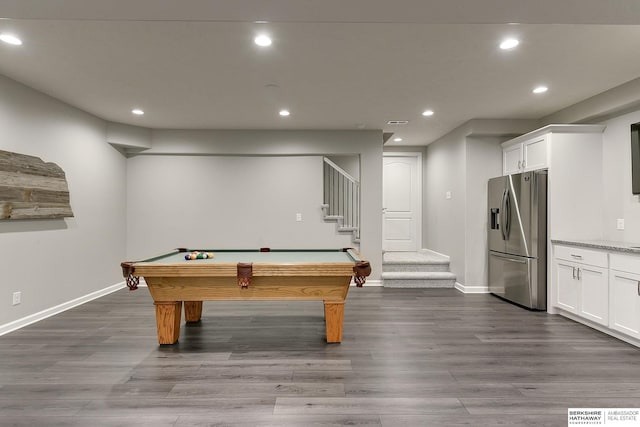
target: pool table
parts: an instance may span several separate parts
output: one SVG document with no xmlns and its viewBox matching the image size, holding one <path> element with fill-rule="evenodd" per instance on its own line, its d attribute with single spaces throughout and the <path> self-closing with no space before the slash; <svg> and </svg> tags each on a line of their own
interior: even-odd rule
<svg viewBox="0 0 640 427">
<path fill-rule="evenodd" d="M 322 300 L 324 304 L 324 315 L 326 326 L 326 340 L 329 344 L 342 342 L 344 307 L 352 276 L 357 286 L 362 286 L 371 271 L 369 263 L 360 257 L 356 250 L 349 248 L 333 250 L 289 250 L 264 248 L 253 250 L 190 249 L 180 248 L 168 253 L 141 261 L 120 263 L 130 290 L 137 288 L 139 277 L 143 277 L 154 301 L 159 344 L 175 344 L 179 337 L 183 303 L 186 322 L 200 322 L 203 301 L 212 300 Z M 194 252 L 213 253 L 213 258 L 185 260 L 185 256 Z"/>
</svg>

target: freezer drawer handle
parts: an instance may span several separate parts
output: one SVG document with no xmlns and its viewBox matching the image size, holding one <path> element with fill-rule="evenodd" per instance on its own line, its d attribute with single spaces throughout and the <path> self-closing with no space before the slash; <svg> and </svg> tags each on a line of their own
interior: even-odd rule
<svg viewBox="0 0 640 427">
<path fill-rule="evenodd" d="M 491 254 L 494 256 L 503 259 L 507 261 L 524 264 L 526 264 L 526 262 L 525 260 L 521 260 L 515 259 L 509 257 L 496 254 Z"/>
<path fill-rule="evenodd" d="M 580 255 L 571 254 L 571 258 L 572 257 L 576 259 L 580 259 L 584 258 Z"/>
</svg>

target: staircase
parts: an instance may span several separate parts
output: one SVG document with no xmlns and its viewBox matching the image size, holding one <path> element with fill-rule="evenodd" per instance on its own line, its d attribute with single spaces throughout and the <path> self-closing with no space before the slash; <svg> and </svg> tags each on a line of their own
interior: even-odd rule
<svg viewBox="0 0 640 427">
<path fill-rule="evenodd" d="M 338 232 L 348 233 L 352 233 L 352 241 L 359 244 L 360 238 L 360 185 L 358 181 L 325 156 L 323 169 L 324 189 L 323 202 L 322 207 L 325 221 L 331 221 L 336 223 Z"/>
<path fill-rule="evenodd" d="M 383 264 L 382 281 L 384 287 L 399 288 L 454 288 L 456 281 L 456 276 L 449 271 L 449 258 L 428 250 L 423 250 L 419 252 L 385 252 L 383 255 Z"/>
</svg>

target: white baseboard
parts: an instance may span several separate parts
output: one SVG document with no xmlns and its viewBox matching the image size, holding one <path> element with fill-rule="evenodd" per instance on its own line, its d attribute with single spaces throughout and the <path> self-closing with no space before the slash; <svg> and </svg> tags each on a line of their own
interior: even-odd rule
<svg viewBox="0 0 640 427">
<path fill-rule="evenodd" d="M 1 336 L 42 320 L 96 299 L 117 291 L 126 287 L 124 281 L 75 299 L 44 310 L 0 326 L 0 336 Z M 365 286 L 382 286 L 382 280 L 367 280 Z M 140 278 L 139 288 L 147 286 L 143 279 L 144 278 Z M 352 281 L 351 286 L 356 286 Z"/>
<path fill-rule="evenodd" d="M 457 290 L 463 293 L 470 293 L 468 294 L 477 293 L 489 293 L 489 291 L 488 286 L 466 286 L 456 282 L 454 286 Z"/>
<path fill-rule="evenodd" d="M 368 286 L 374 287 L 378 287 L 382 286 L 382 280 L 371 280 L 367 279 L 366 283 L 362 286 L 366 287 L 370 287 Z M 351 286 L 356 286 L 352 279 L 350 287 Z"/>
<path fill-rule="evenodd" d="M 624 341 L 637 347 L 640 347 L 640 341 L 632 337 L 623 334 L 609 328 L 605 326 L 597 324 L 589 320 L 565 311 L 559 308 L 557 316 L 558 315 L 565 317 L 571 320 L 585 325 L 605 334 L 612 336 L 620 340 Z"/>
<path fill-rule="evenodd" d="M 72 300 L 19 319 L 0 326 L 0 336 L 47 318 L 101 297 L 119 290 L 125 287 L 125 281 L 119 283 Z"/>
</svg>

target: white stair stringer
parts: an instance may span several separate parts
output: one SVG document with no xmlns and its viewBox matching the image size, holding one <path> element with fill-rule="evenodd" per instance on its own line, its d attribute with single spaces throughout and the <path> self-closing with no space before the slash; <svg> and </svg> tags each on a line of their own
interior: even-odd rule
<svg viewBox="0 0 640 427">
<path fill-rule="evenodd" d="M 329 208 L 329 204 L 322 204 L 321 207 L 323 211 L 323 217 L 324 221 L 328 222 L 332 222 L 336 223 L 336 228 L 338 232 L 345 233 L 352 233 L 352 242 L 356 243 L 360 243 L 359 234 L 359 228 L 352 226 L 344 226 L 344 217 L 341 215 L 328 215 L 327 213 Z"/>
<path fill-rule="evenodd" d="M 360 239 L 360 186 L 359 181 L 352 176 L 335 163 L 326 157 L 323 157 L 323 203 L 321 207 L 323 211 L 323 216 L 325 221 L 334 221 L 337 225 L 337 231 L 343 233 L 351 233 L 353 243 L 359 243 Z"/>
</svg>

